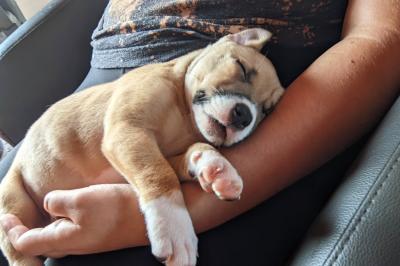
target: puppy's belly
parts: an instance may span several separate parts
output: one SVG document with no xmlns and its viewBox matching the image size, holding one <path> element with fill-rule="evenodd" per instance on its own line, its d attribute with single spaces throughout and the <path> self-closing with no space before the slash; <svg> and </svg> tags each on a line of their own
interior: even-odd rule
<svg viewBox="0 0 400 266">
<path fill-rule="evenodd" d="M 94 177 L 88 179 L 88 185 L 103 184 L 110 184 L 127 183 L 126 179 L 121 175 L 112 167 L 110 166 L 111 167 L 105 169 L 98 175 Z"/>
</svg>

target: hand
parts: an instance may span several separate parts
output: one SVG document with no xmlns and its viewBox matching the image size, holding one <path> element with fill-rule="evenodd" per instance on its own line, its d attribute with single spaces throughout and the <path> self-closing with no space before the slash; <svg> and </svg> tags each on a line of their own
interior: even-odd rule
<svg viewBox="0 0 400 266">
<path fill-rule="evenodd" d="M 129 247 L 140 244 L 145 245 L 148 241 L 145 237 L 145 227 L 143 218 L 138 208 L 136 197 L 130 185 L 126 184 L 109 184 L 105 185 L 95 185 L 75 190 L 53 191 L 46 195 L 44 202 L 44 209 L 52 216 L 59 218 L 44 228 L 28 229 L 15 215 L 5 214 L 0 218 L 0 222 L 15 249 L 25 254 L 38 256 L 42 255 L 48 257 L 60 257 L 71 254 L 83 254 L 107 251 Z"/>
</svg>

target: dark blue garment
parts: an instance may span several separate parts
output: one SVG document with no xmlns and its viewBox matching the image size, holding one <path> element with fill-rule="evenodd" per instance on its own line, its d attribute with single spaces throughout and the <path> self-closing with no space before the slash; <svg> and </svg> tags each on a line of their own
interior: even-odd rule
<svg viewBox="0 0 400 266">
<path fill-rule="evenodd" d="M 259 27 L 267 29 L 273 33 L 273 38 L 264 50 L 277 68 L 283 84 L 287 85 L 297 76 L 319 55 L 339 40 L 347 1 L 343 0 L 243 0 L 180 0 L 112 0 L 107 7 L 98 27 L 93 34 L 93 50 L 92 66 L 98 68 L 105 68 L 136 67 L 150 63 L 167 61 L 197 49 L 202 48 L 228 33 L 235 33 L 241 30 L 252 27 Z"/>
</svg>

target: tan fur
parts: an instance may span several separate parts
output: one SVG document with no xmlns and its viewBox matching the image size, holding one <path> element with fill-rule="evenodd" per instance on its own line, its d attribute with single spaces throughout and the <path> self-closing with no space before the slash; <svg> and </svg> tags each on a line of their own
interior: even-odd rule
<svg viewBox="0 0 400 266">
<path fill-rule="evenodd" d="M 44 196 L 50 191 L 58 189 L 72 189 L 100 183 L 114 183 L 129 182 L 137 191 L 141 201 L 146 202 L 179 189 L 177 174 L 188 177 L 187 164 L 188 156 L 195 150 L 216 149 L 208 144 L 200 143 L 203 139 L 196 129 L 190 107 L 193 95 L 197 89 L 211 90 L 223 86 L 227 89 L 246 91 L 256 103 L 271 105 L 280 98 L 271 99 L 271 95 L 282 89 L 270 62 L 251 47 L 241 46 L 229 41 L 220 42 L 215 45 L 169 62 L 145 66 L 130 72 L 113 82 L 93 87 L 70 96 L 51 106 L 41 118 L 30 128 L 11 168 L 1 184 L 1 212 L 16 214 L 28 227 L 37 227 L 49 222 L 48 217 L 44 216 L 43 203 Z M 2 249 L 9 261 L 14 262 L 21 258 L 30 259 L 16 252 L 2 234 Z M 238 57 L 255 73 L 251 78 L 251 83 L 245 83 L 237 66 L 231 61 Z M 107 175 L 101 174 L 111 169 L 115 169 L 112 174 Z"/>
</svg>

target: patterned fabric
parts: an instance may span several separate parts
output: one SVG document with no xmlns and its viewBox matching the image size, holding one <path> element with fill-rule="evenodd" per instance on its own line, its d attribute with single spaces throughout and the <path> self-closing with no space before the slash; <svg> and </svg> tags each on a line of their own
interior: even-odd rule
<svg viewBox="0 0 400 266">
<path fill-rule="evenodd" d="M 250 27 L 261 27 L 269 30 L 274 34 L 270 46 L 277 46 L 288 49 L 295 48 L 305 48 L 304 51 L 314 48 L 329 47 L 339 40 L 344 13 L 347 4 L 345 0 L 228 0 L 111 0 L 97 28 L 93 34 L 93 50 L 92 66 L 99 68 L 134 67 L 149 63 L 169 60 L 187 53 L 193 50 L 201 48 L 227 34 L 234 33 Z"/>
</svg>

